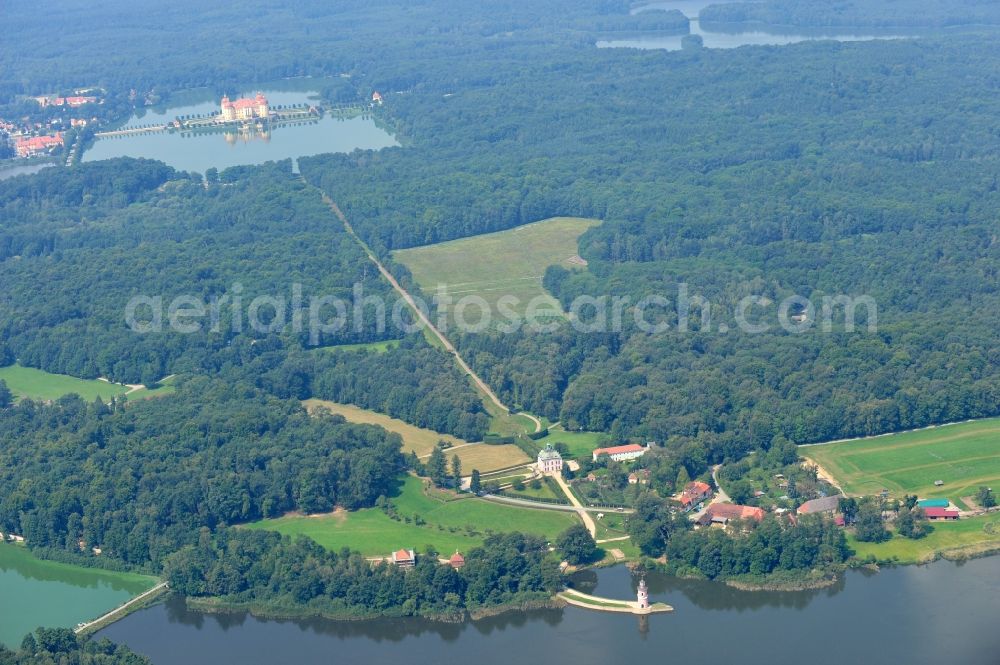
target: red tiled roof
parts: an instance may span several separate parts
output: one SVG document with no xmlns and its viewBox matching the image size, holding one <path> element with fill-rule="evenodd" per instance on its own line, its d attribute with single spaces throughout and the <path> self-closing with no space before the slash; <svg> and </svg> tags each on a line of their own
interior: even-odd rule
<svg viewBox="0 0 1000 665">
<path fill-rule="evenodd" d="M 465 562 L 464 558 L 459 552 L 455 552 L 449 559 L 450 564 L 454 567 L 461 567 Z"/>
<path fill-rule="evenodd" d="M 945 508 L 935 507 L 922 508 L 928 518 L 943 518 L 948 517 L 955 518 L 959 517 L 959 511 Z"/>
<path fill-rule="evenodd" d="M 732 504 L 720 504 L 711 504 L 707 512 L 712 518 L 729 519 L 754 519 L 758 521 L 762 520 L 764 516 L 764 512 L 760 507 L 755 507 Z"/>
<path fill-rule="evenodd" d="M 711 491 L 711 487 L 707 483 L 700 481 L 693 481 L 688 483 L 684 489 L 684 494 L 695 495 L 702 495 Z"/>
<path fill-rule="evenodd" d="M 234 100 L 231 100 L 227 97 L 223 97 L 221 103 L 222 107 L 233 107 L 237 109 L 248 108 L 254 108 L 262 103 L 266 104 L 267 101 L 262 94 L 258 94 L 256 98 L 242 98 Z"/>
<path fill-rule="evenodd" d="M 623 453 L 636 452 L 644 450 L 643 446 L 636 444 L 629 444 L 625 445 L 606 448 L 600 448 L 593 451 L 593 453 L 597 455 L 606 454 L 610 455 Z"/>
<path fill-rule="evenodd" d="M 17 148 L 27 148 L 35 150 L 42 149 L 55 145 L 62 145 L 64 139 L 59 135 L 54 136 L 38 136 L 19 140 L 17 143 Z"/>
<path fill-rule="evenodd" d="M 394 553 L 394 557 L 396 561 L 403 560 L 409 560 L 412 558 L 409 553 L 406 549 L 402 549 Z"/>
</svg>

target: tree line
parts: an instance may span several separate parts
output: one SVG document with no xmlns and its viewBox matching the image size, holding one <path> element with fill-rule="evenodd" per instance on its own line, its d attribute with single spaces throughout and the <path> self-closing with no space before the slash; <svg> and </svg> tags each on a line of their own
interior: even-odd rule
<svg viewBox="0 0 1000 665">
<path fill-rule="evenodd" d="M 357 553 L 329 551 L 303 536 L 294 540 L 275 533 L 252 530 L 226 529 L 213 534 L 204 528 L 195 544 L 187 545 L 167 560 L 165 571 L 173 589 L 191 598 L 212 597 L 230 605 L 276 613 L 314 614 L 340 618 L 356 618 L 378 616 L 424 616 L 453 619 L 464 617 L 466 612 L 500 605 L 546 602 L 562 585 L 561 575 L 542 538 L 517 533 L 490 535 L 483 545 L 464 554 L 465 564 L 459 570 L 439 562 L 435 552 L 419 554 L 414 568 L 408 570 L 387 562 L 373 564 Z"/>
</svg>

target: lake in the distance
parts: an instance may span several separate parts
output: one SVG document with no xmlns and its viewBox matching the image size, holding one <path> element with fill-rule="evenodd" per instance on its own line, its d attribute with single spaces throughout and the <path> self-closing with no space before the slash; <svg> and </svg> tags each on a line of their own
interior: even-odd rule
<svg viewBox="0 0 1000 665">
<path fill-rule="evenodd" d="M 634 15 L 645 11 L 656 10 L 664 10 L 668 11 L 676 9 L 689 18 L 697 18 L 703 8 L 715 4 L 721 4 L 728 0 L 665 0 L 667 1 L 655 2 L 634 7 L 630 10 L 630 14 Z"/>
<path fill-rule="evenodd" d="M 0 180 L 3 180 L 20 175 L 27 175 L 35 173 L 55 165 L 50 162 L 36 163 L 22 164 L 0 167 Z"/>
<path fill-rule="evenodd" d="M 656 574 L 647 576 L 653 600 L 673 604 L 676 612 L 647 618 L 592 612 L 576 608 L 510 613 L 476 622 L 442 624 L 416 619 L 389 619 L 351 622 L 259 620 L 245 614 L 204 615 L 187 611 L 179 599 L 138 612 L 100 632 L 99 636 L 122 642 L 162 665 L 226 662 L 250 665 L 279 663 L 314 664 L 416 665 L 471 661 L 479 665 L 509 665 L 513 662 L 587 665 L 688 662 L 743 665 L 905 663 L 909 665 L 996 665 L 1000 659 L 1000 631 L 996 630 L 997 600 L 1000 596 L 1000 556 L 957 564 L 943 561 L 928 566 L 888 569 L 875 574 L 852 570 L 840 584 L 824 590 L 801 592 L 742 592 L 716 583 L 680 580 Z M 617 567 L 584 574 L 604 596 L 634 597 L 633 579 L 625 568 Z"/>
<path fill-rule="evenodd" d="M 777 46 L 816 40 L 831 40 L 843 42 L 864 41 L 883 39 L 905 39 L 913 36 L 889 32 L 882 34 L 870 31 L 848 34 L 820 30 L 792 29 L 787 32 L 779 31 L 775 29 L 747 30 L 735 27 L 733 32 L 719 30 L 703 29 L 697 19 L 692 18 L 690 22 L 690 34 L 702 36 L 704 48 L 729 49 L 750 45 L 763 46 Z M 598 48 L 633 48 L 647 50 L 656 50 L 679 51 L 682 47 L 682 40 L 685 35 L 638 35 L 633 37 L 595 42 Z M 699 3 L 703 6 L 710 3 Z"/>
<path fill-rule="evenodd" d="M 26 634 L 40 626 L 73 628 L 79 622 L 95 619 L 151 587 L 153 583 L 134 580 L 124 580 L 115 574 L 40 560 L 33 557 L 24 547 L 0 543 L 0 644 L 16 648 Z"/>
<path fill-rule="evenodd" d="M 328 115 L 296 124 L 275 126 L 266 135 L 255 131 L 242 132 L 233 127 L 205 132 L 164 132 L 98 139 L 83 155 L 83 162 L 127 156 L 158 159 L 177 169 L 202 173 L 212 167 L 222 170 L 232 166 L 247 165 L 330 152 L 349 152 L 355 149 L 377 149 L 399 145 L 392 135 L 377 126 L 373 118 L 364 116 L 342 119 Z M 123 126 L 157 125 L 173 121 L 176 116 L 207 114 L 218 110 L 220 99 L 203 92 L 175 96 L 174 105 L 163 108 L 144 109 L 131 117 Z M 304 81 L 298 85 L 264 86 L 262 90 L 271 105 L 316 104 L 316 91 L 300 88 L 317 83 Z M 257 91 L 243 91 L 242 96 L 252 96 Z"/>
</svg>

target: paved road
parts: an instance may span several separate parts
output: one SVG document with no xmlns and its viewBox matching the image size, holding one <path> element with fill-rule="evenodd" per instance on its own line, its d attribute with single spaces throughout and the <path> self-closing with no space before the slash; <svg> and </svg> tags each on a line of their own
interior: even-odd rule
<svg viewBox="0 0 1000 665">
<path fill-rule="evenodd" d="M 592 536 L 596 538 L 596 524 L 587 510 L 577 498 L 561 475 L 557 473 L 552 475 L 574 507 L 586 527 Z"/>
<path fill-rule="evenodd" d="M 523 499 L 512 497 L 496 495 L 485 495 L 481 498 L 491 501 L 508 504 L 540 509 L 561 511 L 566 512 L 578 512 L 580 509 L 573 505 L 545 503 L 528 499 Z M 582 507 L 583 510 L 589 513 L 613 513 L 620 512 L 615 509 L 604 507 Z M 625 509 L 618 514 L 629 514 L 634 513 L 634 509 Z"/>
<path fill-rule="evenodd" d="M 712 469 L 712 478 L 717 488 L 716 493 L 710 501 L 706 504 L 704 508 L 696 512 L 690 514 L 689 520 L 696 521 L 705 513 L 710 505 L 718 503 L 731 503 L 731 499 L 721 487 L 717 477 L 717 473 L 721 465 L 715 465 Z"/>
<path fill-rule="evenodd" d="M 322 199 L 343 224 L 348 233 L 361 245 L 369 259 L 374 263 L 379 271 L 416 314 L 421 322 L 439 341 L 446 350 L 451 354 L 462 369 L 473 381 L 480 390 L 499 408 L 509 414 L 512 409 L 503 403 L 486 382 L 471 368 L 451 342 L 433 324 L 423 310 L 419 308 L 411 294 L 402 287 L 395 278 L 384 266 L 377 257 L 355 231 L 334 201 L 327 195 L 321 192 Z M 540 419 L 526 412 L 518 413 L 534 422 L 536 432 L 541 431 L 542 425 Z"/>
</svg>

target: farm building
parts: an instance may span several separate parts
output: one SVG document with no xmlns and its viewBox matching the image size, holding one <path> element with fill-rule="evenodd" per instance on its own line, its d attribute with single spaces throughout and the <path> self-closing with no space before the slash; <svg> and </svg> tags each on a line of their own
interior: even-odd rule
<svg viewBox="0 0 1000 665">
<path fill-rule="evenodd" d="M 449 559 L 449 563 L 454 569 L 458 569 L 462 568 L 465 564 L 464 558 L 460 552 L 456 551 Z"/>
<path fill-rule="evenodd" d="M 619 462 L 638 458 L 645 454 L 649 447 L 647 443 L 645 447 L 638 444 L 630 444 L 626 445 L 595 449 L 592 453 L 592 459 L 596 462 L 601 454 L 605 454 L 614 460 Z"/>
<path fill-rule="evenodd" d="M 699 524 L 706 524 L 717 523 L 725 525 L 730 521 L 736 519 L 753 519 L 760 522 L 764 516 L 764 512 L 761 508 L 734 504 L 725 504 L 719 503 L 710 505 L 699 520 Z"/>
<path fill-rule="evenodd" d="M 838 508 L 839 502 L 841 495 L 822 497 L 804 502 L 797 510 L 798 515 L 827 512 L 835 512 Z"/>
<path fill-rule="evenodd" d="M 928 519 L 933 521 L 940 520 L 959 520 L 959 511 L 945 508 L 935 507 L 923 508 Z"/>
</svg>

